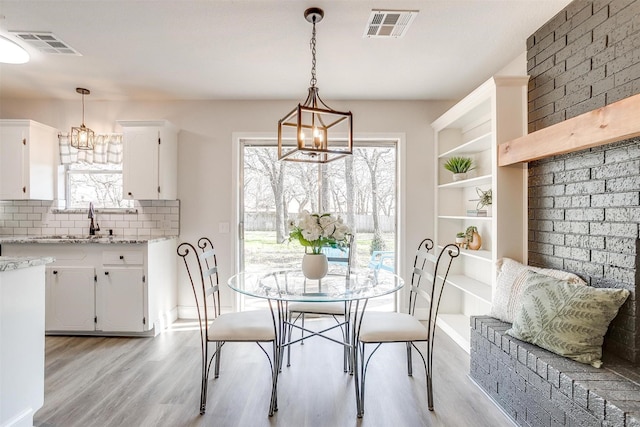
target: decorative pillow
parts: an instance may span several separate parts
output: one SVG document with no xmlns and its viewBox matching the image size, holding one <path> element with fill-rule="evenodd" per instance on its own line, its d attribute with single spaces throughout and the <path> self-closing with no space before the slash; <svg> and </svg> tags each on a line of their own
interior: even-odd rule
<svg viewBox="0 0 640 427">
<path fill-rule="evenodd" d="M 540 268 L 528 266 L 509 258 L 503 258 L 497 261 L 496 266 L 498 272 L 496 288 L 493 294 L 491 310 L 490 315 L 505 322 L 513 323 L 516 311 L 519 307 L 523 288 L 525 283 L 527 271 L 532 271 L 559 279 L 566 280 L 572 283 L 587 285 L 579 276 L 574 274 L 560 270 Z"/>
<path fill-rule="evenodd" d="M 617 314 L 620 307 L 628 297 L 630 291 L 623 289 L 596 288 L 572 283 L 530 271 L 527 275 L 526 284 L 522 296 L 521 305 L 511 328 L 506 333 L 521 340 L 526 341 L 565 357 L 600 368 L 601 361 L 603 340 L 610 323 Z"/>
</svg>

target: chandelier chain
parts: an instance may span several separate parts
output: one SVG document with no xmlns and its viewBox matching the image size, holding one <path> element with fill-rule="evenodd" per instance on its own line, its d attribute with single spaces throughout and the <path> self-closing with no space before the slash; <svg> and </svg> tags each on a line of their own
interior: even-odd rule
<svg viewBox="0 0 640 427">
<path fill-rule="evenodd" d="M 310 43 L 311 50 L 312 54 L 312 63 L 311 76 L 310 85 L 314 88 L 317 82 L 316 73 L 316 19 L 314 16 L 313 20 L 313 24 L 312 37 Z"/>
</svg>

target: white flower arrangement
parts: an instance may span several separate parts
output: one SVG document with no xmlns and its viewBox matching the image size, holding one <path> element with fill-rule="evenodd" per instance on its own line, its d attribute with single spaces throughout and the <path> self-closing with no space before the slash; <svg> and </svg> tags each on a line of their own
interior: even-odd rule
<svg viewBox="0 0 640 427">
<path fill-rule="evenodd" d="M 348 242 L 348 237 L 351 233 L 350 229 L 343 221 L 340 217 L 336 217 L 329 213 L 310 213 L 305 210 L 298 215 L 296 220 L 289 220 L 289 241 L 296 240 L 306 248 L 311 248 L 312 253 L 317 254 L 321 253 L 321 248 L 329 246 L 335 248 L 342 248 L 346 246 Z"/>
</svg>

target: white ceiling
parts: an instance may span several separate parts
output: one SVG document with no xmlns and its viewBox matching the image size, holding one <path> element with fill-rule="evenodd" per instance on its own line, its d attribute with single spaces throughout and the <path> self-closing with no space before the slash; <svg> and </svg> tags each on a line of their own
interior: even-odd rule
<svg viewBox="0 0 640 427">
<path fill-rule="evenodd" d="M 24 65 L 0 64 L 0 97 L 4 99 L 28 98 L 79 99 L 75 87 L 91 89 L 90 100 L 304 99 L 309 84 L 311 63 L 309 44 L 312 28 L 302 15 L 306 8 L 316 6 L 325 9 L 325 18 L 317 26 L 317 84 L 324 99 L 398 100 L 411 99 L 459 99 L 524 51 L 527 37 L 567 5 L 570 0 L 391 0 L 383 1 L 361 0 L 144 0 L 130 1 L 108 0 L 0 0 L 0 34 L 7 35 L 9 30 L 52 32 L 83 55 L 79 56 L 46 55 L 27 47 L 32 59 Z M 415 9 L 420 11 L 403 39 L 362 38 L 368 18 L 373 8 Z"/>
</svg>

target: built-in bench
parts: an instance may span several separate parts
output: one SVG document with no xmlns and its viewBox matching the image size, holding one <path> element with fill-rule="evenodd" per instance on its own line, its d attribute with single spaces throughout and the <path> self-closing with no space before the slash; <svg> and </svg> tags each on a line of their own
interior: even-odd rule
<svg viewBox="0 0 640 427">
<path fill-rule="evenodd" d="M 640 369 L 625 361 L 610 357 L 604 358 L 604 366 L 600 369 L 565 358 L 505 334 L 512 325 L 488 316 L 471 317 L 471 340 L 470 375 L 485 391 L 519 426 L 578 426 L 582 427 L 599 426 L 640 427 Z"/>
</svg>

